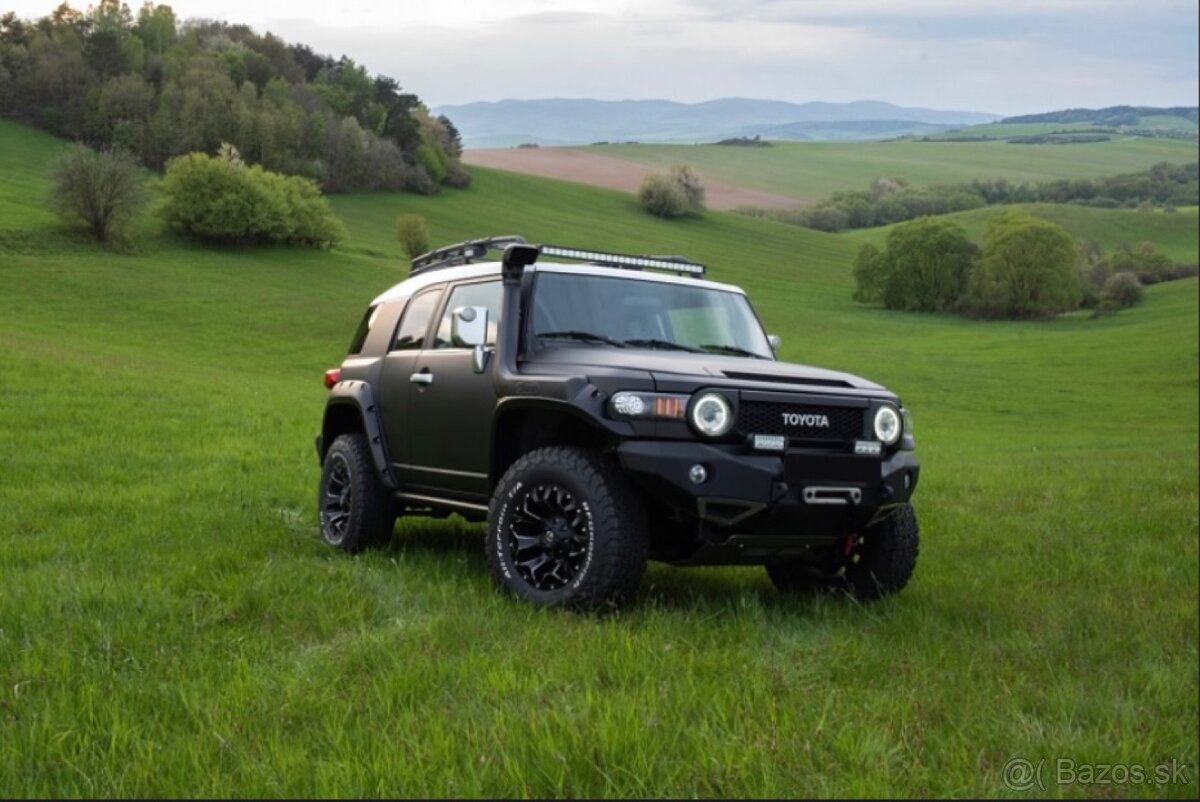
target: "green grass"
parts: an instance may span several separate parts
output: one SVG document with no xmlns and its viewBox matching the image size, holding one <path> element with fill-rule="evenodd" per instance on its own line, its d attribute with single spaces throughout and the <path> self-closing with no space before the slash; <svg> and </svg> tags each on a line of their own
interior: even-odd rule
<svg viewBox="0 0 1200 802">
<path fill-rule="evenodd" d="M 1196 207 L 1188 207 L 1173 213 L 1140 212 L 1135 210 L 1091 208 L 1070 204 L 1026 204 L 1015 207 L 993 206 L 941 216 L 961 225 L 973 241 L 982 242 L 990 219 L 1010 208 L 1022 208 L 1036 216 L 1061 225 L 1078 241 L 1095 241 L 1108 253 L 1124 243 L 1135 246 L 1144 241 L 1151 241 L 1156 248 L 1178 263 L 1195 264 L 1200 260 L 1200 230 L 1197 226 Z M 840 235 L 849 239 L 881 245 L 893 225 L 857 230 Z"/>
<path fill-rule="evenodd" d="M 709 145 L 609 145 L 588 147 L 590 152 L 633 161 L 663 169 L 678 162 L 692 165 L 707 179 L 765 191 L 811 203 L 839 190 L 867 188 L 874 178 L 900 176 L 917 185 L 964 182 L 972 179 L 1003 178 L 1013 181 L 1031 181 L 1108 175 L 1145 169 L 1159 162 L 1188 162 L 1197 160 L 1197 144 L 1167 139 L 1118 138 L 1105 142 L 1070 145 L 1017 145 L 1004 142 L 931 142 L 909 141 L 857 143 L 774 143 L 772 148 L 738 148 Z"/>
<path fill-rule="evenodd" d="M 1047 761 L 1047 796 L 1197 796 L 1197 281 L 1152 286 L 1143 305 L 1110 319 L 988 324 L 859 308 L 848 301 L 856 240 L 726 215 L 666 224 L 643 215 L 626 195 L 478 170 L 474 188 L 429 199 L 375 194 L 336 199 L 353 239 L 335 252 L 191 248 L 150 227 L 125 256 L 65 236 L 33 205 L 57 142 L 22 128 L 0 125 L 0 661 L 0 797 L 321 796 L 1008 796 L 1001 769 L 1012 756 Z M 400 209 L 428 215 L 437 241 L 513 231 L 585 245 L 687 253 L 747 287 L 787 358 L 860 372 L 895 388 L 915 412 L 923 481 L 916 495 L 924 546 L 914 582 L 898 597 L 866 609 L 839 597 L 800 601 L 776 595 L 760 569 L 650 569 L 638 600 L 622 614 L 602 619 L 534 610 L 499 595 L 488 581 L 479 529 L 456 522 L 403 521 L 390 548 L 352 559 L 323 548 L 316 535 L 314 437 L 322 406 L 321 371 L 337 363 L 366 300 L 404 275 L 390 223 Z M 1187 763 L 1186 786 L 1054 786 L 1054 757 L 1097 763 Z"/>
</svg>

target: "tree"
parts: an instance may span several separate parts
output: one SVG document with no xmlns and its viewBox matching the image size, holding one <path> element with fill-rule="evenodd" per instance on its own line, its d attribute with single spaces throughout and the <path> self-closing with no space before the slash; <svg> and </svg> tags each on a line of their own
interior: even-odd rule
<svg viewBox="0 0 1200 802">
<path fill-rule="evenodd" d="M 883 256 L 877 247 L 871 244 L 864 244 L 857 255 L 853 272 L 856 282 L 856 289 L 853 295 L 854 300 L 864 303 L 882 303 L 884 286 L 886 281 L 886 265 Z"/>
<path fill-rule="evenodd" d="M 410 258 L 414 258 L 430 250 L 430 230 L 427 222 L 423 215 L 408 213 L 398 215 L 396 219 L 396 229 L 399 240 L 406 253 Z"/>
<path fill-rule="evenodd" d="M 97 152 L 80 144 L 69 149 L 59 160 L 55 168 L 52 206 L 68 225 L 81 226 L 101 242 L 121 241 L 127 239 L 131 224 L 148 200 L 143 178 L 132 156 L 123 151 Z"/>
<path fill-rule="evenodd" d="M 881 256 L 876 281 L 882 284 L 882 299 L 886 308 L 919 311 L 947 311 L 953 308 L 966 291 L 977 248 L 967 239 L 963 229 L 954 223 L 929 217 L 924 217 L 895 227 L 888 234 L 885 253 Z"/>
<path fill-rule="evenodd" d="M 1081 300 L 1082 290 L 1075 268 L 1079 256 L 1074 241 L 1061 226 L 1032 216 L 1020 210 L 1011 210 L 992 219 L 989 223 L 981 258 L 972 275 L 969 310 L 980 316 L 1019 319 L 1047 318 L 1077 308 Z"/>
</svg>

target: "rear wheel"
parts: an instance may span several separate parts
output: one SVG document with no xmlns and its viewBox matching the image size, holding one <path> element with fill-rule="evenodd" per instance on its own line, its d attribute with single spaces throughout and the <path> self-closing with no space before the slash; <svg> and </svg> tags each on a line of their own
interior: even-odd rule
<svg viewBox="0 0 1200 802">
<path fill-rule="evenodd" d="M 902 590 L 914 572 L 919 550 L 919 530 L 915 512 L 910 504 L 904 504 L 887 518 L 851 536 L 842 545 L 816 553 L 811 559 L 795 560 L 768 565 L 767 572 L 774 585 L 782 592 L 797 593 L 844 589 L 863 601 L 872 601 Z"/>
<path fill-rule="evenodd" d="M 648 540 L 643 509 L 628 484 L 609 462 L 590 450 L 571 447 L 550 447 L 535 450 L 515 461 L 498 484 L 490 504 L 486 552 L 493 577 L 501 587 L 520 598 L 538 605 L 593 610 L 618 606 L 636 591 L 646 566 Z"/>
<path fill-rule="evenodd" d="M 351 553 L 386 542 L 391 536 L 395 520 L 394 502 L 377 476 L 365 435 L 356 433 L 340 435 L 333 441 L 324 458 L 318 496 L 320 530 L 323 540 L 330 545 Z"/>
</svg>

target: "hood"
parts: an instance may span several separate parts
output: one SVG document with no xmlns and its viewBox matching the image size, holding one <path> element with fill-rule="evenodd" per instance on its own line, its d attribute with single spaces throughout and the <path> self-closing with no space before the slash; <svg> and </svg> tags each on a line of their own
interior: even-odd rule
<svg viewBox="0 0 1200 802">
<path fill-rule="evenodd" d="M 801 364 L 713 354 L 701 354 L 679 351 L 648 349 L 622 349 L 598 345 L 548 346 L 529 361 L 549 368 L 570 366 L 602 368 L 608 371 L 622 368 L 651 374 L 660 391 L 684 391 L 684 385 L 736 386 L 778 391 L 801 390 L 820 392 L 886 392 L 882 386 L 854 375 Z"/>
</svg>

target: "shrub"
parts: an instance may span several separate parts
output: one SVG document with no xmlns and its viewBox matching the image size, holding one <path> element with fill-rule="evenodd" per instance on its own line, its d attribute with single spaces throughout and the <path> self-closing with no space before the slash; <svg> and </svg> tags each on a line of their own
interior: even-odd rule
<svg viewBox="0 0 1200 802">
<path fill-rule="evenodd" d="M 686 165 L 672 165 L 665 174 L 651 174 L 646 176 L 639 189 L 637 197 L 645 209 L 651 213 L 667 219 L 680 217 L 686 214 L 699 214 L 705 210 L 705 191 L 699 176 L 692 168 Z"/>
<path fill-rule="evenodd" d="M 1061 226 L 1031 216 L 1023 211 L 1012 210 L 992 219 L 989 223 L 981 258 L 973 271 L 970 296 L 963 308 L 967 313 L 979 316 L 1018 319 L 1046 318 L 1077 308 L 1083 295 L 1076 269 L 1078 255 L 1074 241 Z"/>
<path fill-rule="evenodd" d="M 687 197 L 681 188 L 665 174 L 650 174 L 645 177 L 638 191 L 638 199 L 645 209 L 656 216 L 668 219 L 680 217 L 687 213 L 689 209 Z"/>
<path fill-rule="evenodd" d="M 1112 306 L 1118 309 L 1131 307 L 1141 302 L 1144 293 L 1142 285 L 1135 274 L 1127 271 L 1123 271 L 1114 274 L 1106 280 L 1098 296 L 1098 307 Z"/>
<path fill-rule="evenodd" d="M 395 224 L 398 238 L 406 253 L 410 258 L 414 258 L 430 250 L 430 230 L 426 220 L 422 215 L 406 213 L 398 215 Z"/>
<path fill-rule="evenodd" d="M 271 242 L 315 246 L 330 246 L 347 236 L 344 228 L 313 180 L 295 176 L 286 176 L 243 164 L 234 149 L 228 148 L 217 158 L 194 152 L 168 161 L 163 183 L 164 203 L 161 214 L 174 229 L 200 239 L 224 243 L 251 244 Z"/>
<path fill-rule="evenodd" d="M 132 156 L 123 151 L 98 152 L 77 144 L 66 151 L 56 164 L 51 201 L 53 208 L 68 225 L 82 227 L 101 242 L 127 240 L 131 223 L 149 200 L 144 181 Z"/>
<path fill-rule="evenodd" d="M 705 190 L 699 176 L 690 166 L 679 164 L 670 167 L 667 173 L 668 178 L 678 186 L 686 199 L 688 210 L 694 213 L 699 213 L 705 211 Z"/>
<path fill-rule="evenodd" d="M 884 258 L 878 248 L 871 244 L 864 244 L 856 257 L 853 273 L 856 281 L 856 289 L 853 295 L 854 300 L 864 303 L 877 303 L 882 302 L 886 276 Z"/>
</svg>

